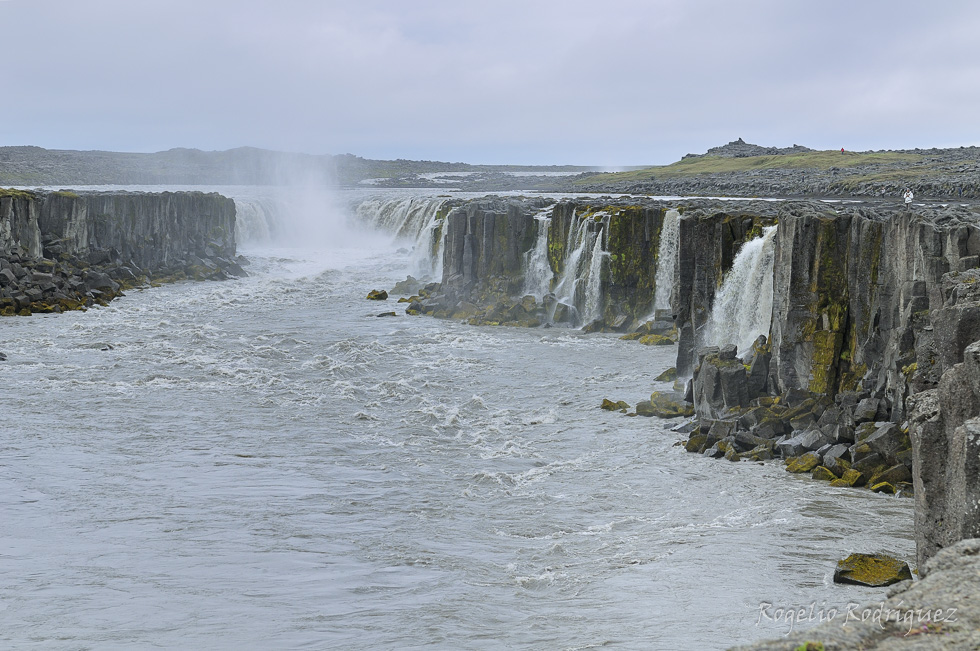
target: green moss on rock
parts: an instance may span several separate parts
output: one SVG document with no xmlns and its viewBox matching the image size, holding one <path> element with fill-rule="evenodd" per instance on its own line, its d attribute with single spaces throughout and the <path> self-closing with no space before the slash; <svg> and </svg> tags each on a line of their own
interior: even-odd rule
<svg viewBox="0 0 980 651">
<path fill-rule="evenodd" d="M 834 582 L 861 585 L 871 587 L 883 587 L 906 580 L 912 580 L 911 572 L 907 563 L 885 555 L 852 554 L 845 559 L 838 562 L 834 577 Z"/>
</svg>

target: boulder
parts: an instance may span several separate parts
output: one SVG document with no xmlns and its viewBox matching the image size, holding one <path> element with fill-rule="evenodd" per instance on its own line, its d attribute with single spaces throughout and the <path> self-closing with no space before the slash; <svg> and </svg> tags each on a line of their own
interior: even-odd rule
<svg viewBox="0 0 980 651">
<path fill-rule="evenodd" d="M 694 415 L 694 410 L 693 406 L 680 400 L 676 394 L 668 394 L 660 392 L 653 392 L 649 401 L 643 401 L 637 405 L 636 411 L 638 415 L 647 416 L 656 416 L 662 418 L 689 417 Z"/>
<path fill-rule="evenodd" d="M 894 486 L 912 481 L 912 474 L 908 467 L 903 464 L 898 464 L 878 472 L 870 478 L 868 483 L 873 486 L 878 483 L 885 482 Z"/>
<path fill-rule="evenodd" d="M 850 469 L 850 464 L 845 460 L 838 458 L 824 458 L 824 466 L 834 474 L 838 478 L 843 477 L 844 473 Z"/>
<path fill-rule="evenodd" d="M 554 315 L 553 313 L 552 321 L 559 324 L 566 323 L 570 324 L 575 322 L 577 318 L 575 307 L 560 302 L 555 305 Z"/>
<path fill-rule="evenodd" d="M 847 469 L 839 479 L 831 481 L 831 486 L 840 487 L 854 487 L 863 486 L 865 483 L 865 479 L 861 472 L 851 469 Z"/>
<path fill-rule="evenodd" d="M 624 401 L 620 400 L 615 402 L 608 399 L 603 399 L 602 403 L 600 406 L 601 409 L 611 411 L 620 411 L 625 413 L 630 407 L 630 405 Z"/>
<path fill-rule="evenodd" d="M 879 400 L 874 398 L 865 398 L 858 403 L 853 412 L 853 418 L 856 423 L 860 423 L 870 421 L 875 421 L 879 406 Z"/>
<path fill-rule="evenodd" d="M 829 463 L 833 459 L 840 459 L 849 453 L 848 446 L 838 443 L 833 445 L 822 453 L 822 458 L 825 464 Z"/>
<path fill-rule="evenodd" d="M 750 398 L 747 385 L 745 368 L 737 358 L 728 358 L 732 348 L 725 350 L 725 357 L 714 349 L 707 349 L 702 356 L 702 362 L 695 371 L 693 379 L 693 394 L 696 413 L 701 417 L 715 419 L 725 417 L 734 409 L 748 406 Z"/>
<path fill-rule="evenodd" d="M 646 345 L 653 345 L 658 346 L 671 345 L 675 344 L 674 340 L 667 336 L 656 334 L 652 334 L 648 335 L 644 335 L 638 339 L 639 343 Z"/>
<path fill-rule="evenodd" d="M 837 475 L 827 468 L 823 466 L 818 466 L 812 470 L 812 475 L 813 479 L 825 481 L 832 481 L 838 479 Z"/>
<path fill-rule="evenodd" d="M 370 300 L 386 300 L 388 297 L 388 293 L 384 290 L 378 290 L 376 289 L 369 292 L 366 298 Z"/>
<path fill-rule="evenodd" d="M 912 576 L 908 564 L 889 556 L 877 554 L 873 555 L 855 553 L 838 562 L 834 577 L 834 583 L 853 584 L 871 587 L 883 587 L 907 580 L 911 580 Z"/>
<path fill-rule="evenodd" d="M 903 449 L 908 449 L 910 445 L 908 435 L 902 431 L 893 423 L 882 423 L 873 434 L 863 441 L 875 452 L 885 459 L 894 461 L 896 453 Z"/>
<path fill-rule="evenodd" d="M 801 456 L 788 459 L 786 467 L 787 472 L 798 473 L 810 472 L 820 464 L 820 457 L 811 452 L 809 452 Z"/>
</svg>

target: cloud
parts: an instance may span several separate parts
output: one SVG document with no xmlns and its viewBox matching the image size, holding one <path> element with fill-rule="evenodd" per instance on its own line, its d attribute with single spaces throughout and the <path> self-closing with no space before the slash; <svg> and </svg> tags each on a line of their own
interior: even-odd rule
<svg viewBox="0 0 980 651">
<path fill-rule="evenodd" d="M 56 147 L 151 150 L 182 146 L 218 149 L 247 145 L 322 153 L 495 162 L 630 164 L 667 161 L 739 137 L 763 144 L 857 149 L 976 143 L 979 138 L 972 113 L 980 98 L 978 78 L 980 8 L 968 2 L 947 2 L 924 13 L 913 2 L 820 3 L 635 0 L 466 3 L 433 0 L 408 3 L 392 0 L 263 2 L 256 0 L 90 0 L 0 0 L 0 23 L 6 25 L 4 49 L 15 59 L 5 72 L 8 88 L 30 89 L 0 104 L 0 143 Z"/>
</svg>

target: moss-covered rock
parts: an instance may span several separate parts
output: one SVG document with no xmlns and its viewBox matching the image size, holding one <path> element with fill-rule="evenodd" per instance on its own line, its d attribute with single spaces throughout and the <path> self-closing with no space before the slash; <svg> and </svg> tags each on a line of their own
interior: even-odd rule
<svg viewBox="0 0 980 651">
<path fill-rule="evenodd" d="M 653 345 L 657 346 L 668 345 L 672 345 L 676 342 L 668 336 L 655 334 L 648 335 L 644 335 L 638 339 L 639 343 L 646 345 Z"/>
<path fill-rule="evenodd" d="M 685 444 L 686 451 L 693 453 L 700 453 L 705 450 L 708 439 L 708 435 L 705 433 L 701 433 L 700 430 L 695 430 L 689 437 L 687 442 Z"/>
<path fill-rule="evenodd" d="M 840 478 L 831 481 L 831 486 L 840 487 L 851 487 L 864 486 L 865 480 L 861 472 L 854 470 L 846 470 Z"/>
<path fill-rule="evenodd" d="M 855 553 L 838 562 L 834 577 L 834 582 L 838 583 L 862 585 L 872 587 L 882 587 L 903 581 L 912 579 L 911 571 L 907 563 L 885 555 L 872 555 Z"/>
<path fill-rule="evenodd" d="M 809 472 L 821 464 L 821 457 L 809 451 L 808 453 L 788 459 L 786 463 L 786 472 L 797 473 Z"/>
<path fill-rule="evenodd" d="M 609 411 L 620 411 L 624 413 L 630 408 L 630 405 L 624 401 L 620 400 L 615 402 L 608 399 L 603 399 L 602 403 L 600 406 L 601 409 Z"/>
<path fill-rule="evenodd" d="M 812 477 L 817 480 L 828 481 L 832 481 L 838 478 L 834 473 L 827 468 L 823 466 L 818 466 L 812 470 Z"/>
<path fill-rule="evenodd" d="M 656 381 L 661 382 L 673 382 L 678 379 L 677 372 L 676 368 L 671 367 L 663 372 L 655 378 Z"/>
<path fill-rule="evenodd" d="M 387 300 L 388 294 L 386 290 L 378 290 L 376 289 L 369 292 L 366 298 L 370 300 Z"/>
<path fill-rule="evenodd" d="M 639 415 L 648 416 L 655 416 L 663 418 L 688 417 L 693 416 L 694 412 L 693 406 L 674 397 L 670 394 L 659 392 L 653 392 L 649 401 L 641 401 L 637 406 L 636 410 Z"/>
</svg>

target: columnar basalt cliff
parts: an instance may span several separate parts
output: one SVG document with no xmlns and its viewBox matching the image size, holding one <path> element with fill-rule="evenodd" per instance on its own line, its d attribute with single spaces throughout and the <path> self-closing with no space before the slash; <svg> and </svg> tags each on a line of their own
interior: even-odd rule
<svg viewBox="0 0 980 651">
<path fill-rule="evenodd" d="M 0 311 L 6 315 L 61 311 L 109 301 L 123 289 L 150 281 L 187 278 L 217 278 L 245 274 L 235 257 L 235 206 L 233 200 L 211 193 L 47 192 L 0 190 Z"/>
<path fill-rule="evenodd" d="M 888 492 L 916 492 L 921 563 L 942 547 L 979 532 L 980 510 L 974 506 L 980 463 L 971 445 L 980 388 L 970 385 L 973 359 L 963 353 L 980 335 L 980 308 L 973 269 L 980 266 L 980 216 L 965 206 L 939 206 L 911 211 L 874 205 L 815 202 L 726 202 L 703 200 L 604 199 L 563 201 L 486 199 L 454 208 L 447 216 L 443 282 L 412 298 L 408 311 L 512 325 L 571 324 L 583 329 L 652 332 L 658 263 L 669 210 L 679 217 L 676 268 L 668 295 L 678 344 L 677 373 L 693 378 L 688 395 L 700 417 L 685 446 L 690 451 L 732 459 L 785 457 L 792 472 L 810 472 L 839 486 L 863 486 Z M 755 343 L 741 351 L 730 345 L 716 311 L 726 278 L 736 270 L 740 254 L 765 252 L 758 240 L 772 238 L 770 283 L 740 289 L 757 302 L 768 306 L 766 291 L 771 293 L 771 317 L 765 314 Z"/>
</svg>

